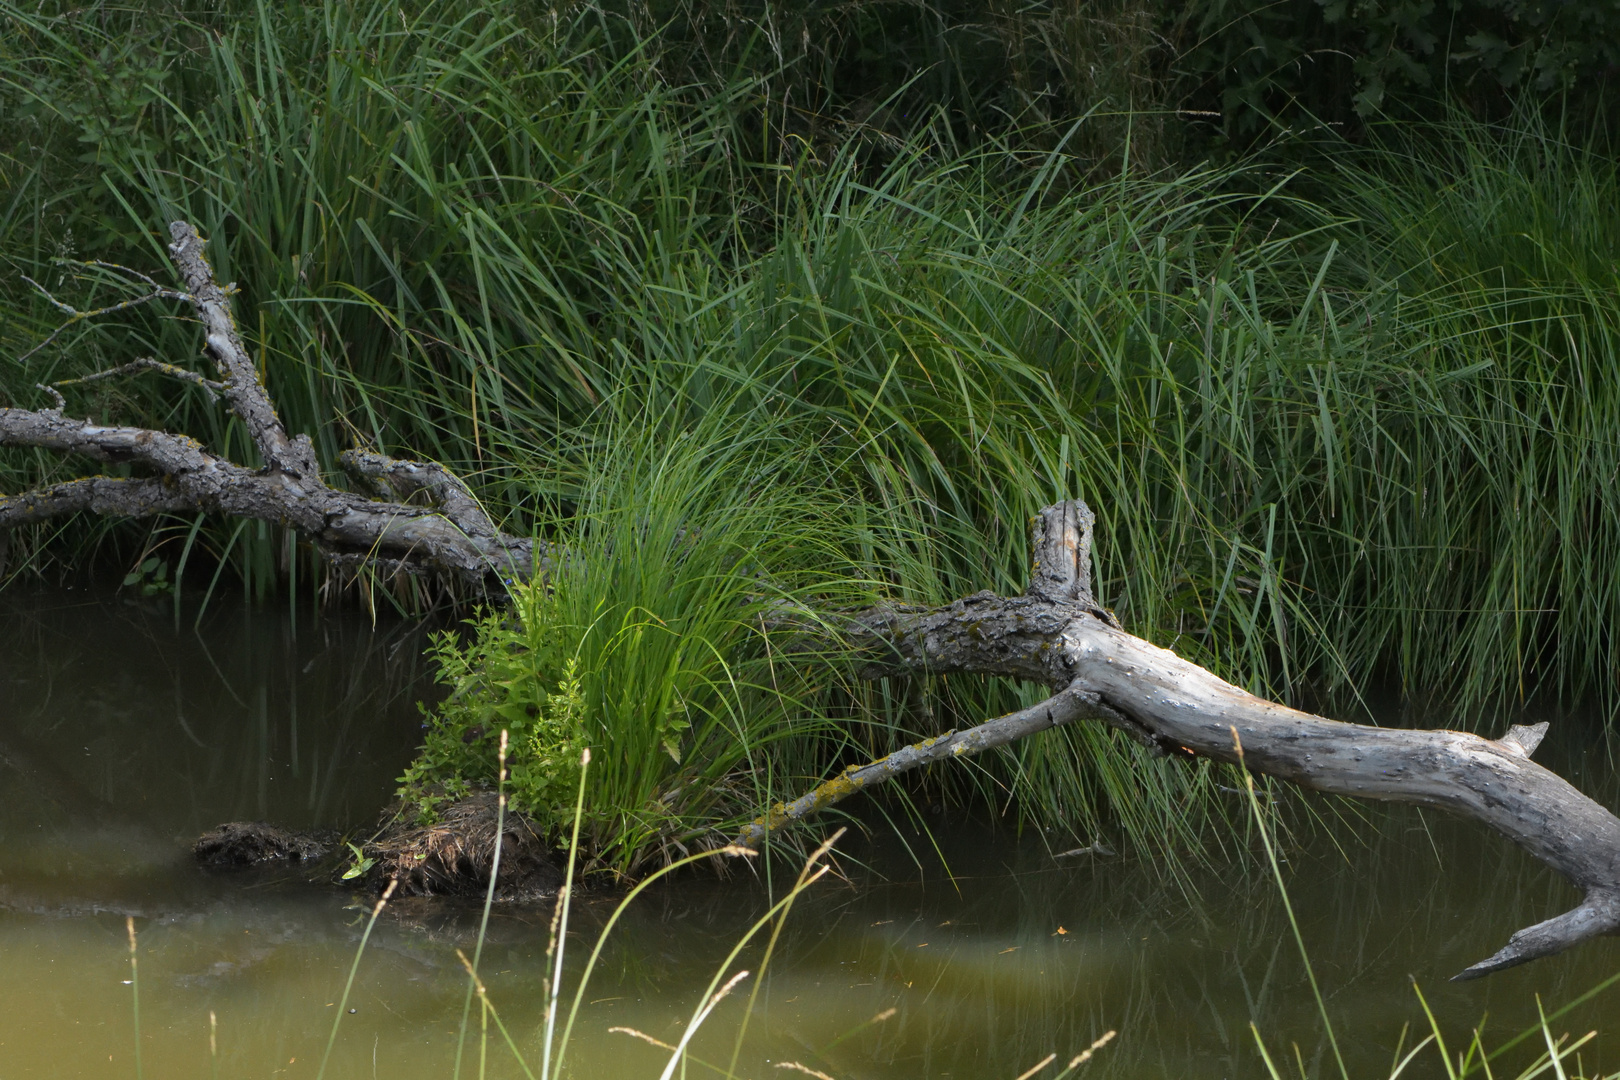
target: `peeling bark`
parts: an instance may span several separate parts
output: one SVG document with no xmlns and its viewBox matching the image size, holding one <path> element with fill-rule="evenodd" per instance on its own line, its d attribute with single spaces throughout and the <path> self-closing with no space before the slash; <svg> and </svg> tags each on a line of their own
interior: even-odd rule
<svg viewBox="0 0 1620 1080">
<path fill-rule="evenodd" d="M 1044 728 L 1085 719 L 1107 722 L 1168 753 L 1180 747 L 1221 762 L 1238 763 L 1237 737 L 1246 768 L 1325 793 L 1439 808 L 1479 821 L 1516 843 L 1585 892 L 1584 901 L 1571 911 L 1515 933 L 1503 950 L 1454 977 L 1467 980 L 1560 951 L 1593 937 L 1620 932 L 1620 818 L 1529 758 L 1547 725 L 1516 726 L 1496 741 L 1465 732 L 1384 728 L 1333 721 L 1260 699 L 1172 653 L 1124 631 L 1091 597 L 1087 576 L 1092 516 L 1082 503 L 1065 503 L 1045 509 L 1036 524 L 1034 569 L 1028 594 L 1007 599 L 984 591 L 939 609 L 884 609 L 856 618 L 852 632 L 878 654 L 867 664 L 864 674 L 973 672 L 1041 681 L 1055 692 L 1047 702 L 973 728 L 916 744 L 870 765 L 854 767 L 791 803 L 779 804 L 744 830 L 738 840 L 749 845 L 875 783 L 943 758 L 975 753 Z"/>
<path fill-rule="evenodd" d="M 207 394 L 219 394 L 246 427 L 265 465 L 257 470 L 231 462 L 186 435 L 68 418 L 56 387 L 46 387 L 57 407 L 39 410 L 0 408 L 0 445 L 37 447 L 140 468 L 155 475 L 124 478 L 91 477 L 13 495 L 0 494 L 0 529 L 83 511 L 133 518 L 168 512 L 208 512 L 267 521 L 298 531 L 340 568 L 362 566 L 434 575 L 480 591 L 498 590 L 503 579 L 526 578 L 544 567 L 544 554 L 531 539 L 503 534 L 460 481 L 440 465 L 395 459 L 367 451 L 347 451 L 341 464 L 352 475 L 383 487 L 382 500 L 332 488 L 324 482 L 308 435 L 289 436 L 235 327 L 227 289 L 218 285 L 204 254 L 204 242 L 187 222 L 172 224 L 170 252 L 187 291 L 163 290 L 154 285 L 151 295 L 98 312 L 81 313 L 58 303 L 73 322 L 158 298 L 187 302 L 204 326 L 207 349 L 220 378 L 215 382 L 187 369 L 149 359 L 58 384 L 68 385 L 152 370 L 198 385 Z M 420 492 L 428 506 L 405 502 Z"/>
</svg>

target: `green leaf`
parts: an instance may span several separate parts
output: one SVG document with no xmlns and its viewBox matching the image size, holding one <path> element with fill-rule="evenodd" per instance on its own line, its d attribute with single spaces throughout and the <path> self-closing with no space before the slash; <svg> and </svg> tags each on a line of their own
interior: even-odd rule
<svg viewBox="0 0 1620 1080">
<path fill-rule="evenodd" d="M 375 859 L 366 857 L 360 848 L 351 842 L 346 843 L 354 855 L 355 861 L 353 865 L 343 873 L 342 880 L 350 880 L 361 876 L 371 869 L 375 864 Z"/>
</svg>

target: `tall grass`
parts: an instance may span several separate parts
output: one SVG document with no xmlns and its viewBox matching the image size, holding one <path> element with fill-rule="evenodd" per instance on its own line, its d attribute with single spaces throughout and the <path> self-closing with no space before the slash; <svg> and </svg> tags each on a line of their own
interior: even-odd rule
<svg viewBox="0 0 1620 1080">
<path fill-rule="evenodd" d="M 544 583 L 514 584 L 512 613 L 495 613 L 478 624 L 476 641 L 465 648 L 449 637 L 439 645 L 452 688 L 404 789 L 430 813 L 442 785 L 494 780 L 488 750 L 498 726 L 513 730 L 513 797 L 559 839 L 572 814 L 570 762 L 585 745 L 601 748 L 586 789 L 584 847 L 599 864 L 632 875 L 651 857 L 667 863 L 700 837 L 704 848 L 768 804 L 786 797 L 847 744 L 863 754 L 859 717 L 844 725 L 825 707 L 829 684 L 840 682 L 841 659 L 797 629 L 781 629 L 781 613 L 830 602 L 853 608 L 872 595 L 846 551 L 848 510 L 827 492 L 827 463 L 806 428 L 722 401 L 683 422 L 691 403 L 646 387 L 644 393 L 614 395 L 602 418 L 548 458 L 563 465 L 535 472 L 531 483 L 550 498 L 545 530 L 567 553 Z M 810 663 L 807 648 L 834 665 Z"/>
<path fill-rule="evenodd" d="M 1355 248 L 1411 341 L 1430 437 L 1408 440 L 1409 458 L 1381 464 L 1404 490 L 1409 512 L 1359 516 L 1372 540 L 1362 567 L 1345 574 L 1347 589 L 1377 594 L 1357 627 L 1338 630 L 1354 654 L 1390 656 L 1405 685 L 1455 695 L 1463 708 L 1493 696 L 1524 699 L 1539 689 L 1568 701 L 1597 696 L 1612 718 L 1617 702 L 1610 673 L 1616 662 L 1616 489 L 1620 423 L 1620 223 L 1608 209 L 1620 196 L 1620 172 L 1614 162 L 1534 120 L 1492 129 L 1460 117 L 1416 136 L 1397 127 L 1379 133 L 1378 151 L 1345 153 L 1332 177 L 1347 211 L 1357 217 Z M 1400 565 L 1412 551 L 1425 552 L 1421 573 Z"/>
<path fill-rule="evenodd" d="M 503 486 L 491 432 L 542 419 L 545 430 L 577 417 L 611 385 L 612 360 L 657 332 L 643 306 L 623 299 L 678 279 L 697 251 L 716 259 L 755 214 L 734 176 L 744 152 L 730 134 L 732 94 L 690 94 L 660 84 L 640 51 L 616 57 L 597 47 L 602 13 L 586 9 L 566 22 L 532 18 L 516 3 L 400 5 L 379 3 L 236 4 L 200 14 L 162 7 L 0 8 L 7 30 L 0 60 L 9 100 L 7 126 L 32 153 L 13 155 L 6 179 L 7 292 L 21 327 L 41 327 L 54 315 L 15 275 L 35 269 L 79 300 L 109 287 L 105 275 L 68 281 L 45 270 L 52 256 L 91 256 L 142 266 L 164 263 L 161 223 L 184 216 L 215 240 L 210 252 L 222 280 L 239 283 L 243 328 L 286 422 L 315 436 L 324 460 L 356 442 L 410 449 L 473 471 L 509 505 L 523 505 L 522 493 Z M 33 386 L 126 350 L 191 356 L 190 328 L 157 312 L 133 327 L 92 328 L 5 378 L 9 396 L 29 400 Z M 251 441 L 219 411 L 167 387 L 128 384 L 93 393 L 84 405 L 184 428 L 239 460 L 253 460 Z M 249 535 L 232 553 L 254 592 L 272 589 L 283 539 Z"/>
<path fill-rule="evenodd" d="M 1062 145 L 1007 142 L 965 154 L 922 127 L 880 170 L 861 154 L 759 138 L 769 96 L 751 82 L 686 87 L 663 80 L 656 36 L 638 37 L 590 6 L 562 16 L 488 0 L 477 4 L 231 4 L 189 15 L 158 7 L 0 7 L 0 122 L 13 148 L 3 163 L 4 340 L 19 352 L 41 338 L 54 312 L 15 275 L 27 272 L 82 308 L 116 291 L 108 274 L 50 262 L 57 255 L 160 266 L 162 223 L 186 215 L 210 235 L 221 276 L 240 283 L 239 319 L 289 425 L 314 435 L 324 460 L 355 441 L 441 460 L 467 473 L 514 530 L 536 529 L 592 555 L 567 564 L 549 624 L 571 626 L 592 720 L 632 764 L 596 772 L 617 866 L 864 754 L 1026 704 L 1032 691 L 994 680 L 855 683 L 773 659 L 749 619 L 775 597 L 827 607 L 884 597 L 920 602 L 1023 586 L 1027 518 L 1045 502 L 1079 495 L 1098 511 L 1097 590 L 1130 627 L 1260 692 L 1354 712 L 1360 690 L 1389 678 L 1468 725 L 1516 702 L 1600 696 L 1611 713 L 1620 581 L 1616 471 L 1616 172 L 1533 124 L 1502 131 L 1460 121 L 1365 153 L 1333 152 L 1298 176 L 1256 162 L 1146 174 L 1121 166 L 1102 182 Z M 1209 769 L 1148 760 L 1109 733 L 1076 727 L 1018 745 L 968 777 L 986 799 L 1086 836 L 1107 826 L 1155 850 L 1187 850 L 1220 811 Z M 9 401 L 37 402 L 34 384 L 145 354 L 193 355 L 192 327 L 148 310 L 118 324 L 86 327 L 0 374 Z M 69 396 L 72 410 L 166 425 L 250 461 L 243 433 L 200 398 L 166 385 L 96 383 Z M 203 523 L 191 566 L 228 563 L 249 592 L 267 594 L 309 555 L 264 526 Z M 96 523 L 26 539 L 24 567 L 98 550 L 177 557 L 196 527 L 191 519 L 129 529 Z M 10 451 L 0 461 L 5 489 L 73 473 L 77 463 Z M 677 787 L 690 810 L 646 826 Z"/>
</svg>

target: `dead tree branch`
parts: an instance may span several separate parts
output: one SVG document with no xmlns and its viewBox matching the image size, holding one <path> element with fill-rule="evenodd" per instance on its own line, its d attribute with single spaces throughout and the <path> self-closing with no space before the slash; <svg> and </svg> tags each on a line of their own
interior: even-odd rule
<svg viewBox="0 0 1620 1080">
<path fill-rule="evenodd" d="M 19 364 L 48 346 L 67 330 L 81 322 L 124 311 L 160 299 L 190 301 L 194 298 L 182 293 L 161 287 L 148 276 L 113 264 L 97 262 L 89 264 L 102 268 L 118 270 L 139 278 L 151 286 L 151 292 L 91 311 L 80 311 L 61 301 L 36 281 L 26 275 L 21 276 L 51 304 L 68 318 L 45 338 L 17 359 Z"/>
<path fill-rule="evenodd" d="M 1032 584 L 1025 596 L 1005 598 L 984 591 L 940 609 L 885 609 L 857 618 L 852 632 L 875 650 L 864 674 L 975 672 L 1044 682 L 1055 694 L 1045 703 L 971 729 L 908 747 L 879 762 L 850 769 L 790 804 L 778 804 L 744 831 L 739 840 L 751 844 L 866 787 L 937 760 L 981 751 L 1041 729 L 1082 719 L 1101 720 L 1170 752 L 1184 751 L 1235 764 L 1234 732 L 1240 737 L 1248 768 L 1310 789 L 1340 795 L 1434 807 L 1479 821 L 1516 843 L 1586 893 L 1574 910 L 1515 933 L 1502 951 L 1455 976 L 1465 980 L 1558 952 L 1595 936 L 1620 932 L 1620 818 L 1529 758 L 1547 727 L 1514 727 L 1497 741 L 1464 732 L 1383 728 L 1332 721 L 1260 699 L 1176 655 L 1127 633 L 1091 597 L 1088 574 L 1092 516 L 1083 504 L 1070 502 L 1047 508 L 1036 522 Z"/>
<path fill-rule="evenodd" d="M 51 518 L 86 511 L 105 515 L 138 518 L 166 512 L 179 512 L 193 508 L 189 498 L 167 487 L 162 478 L 134 478 L 88 477 L 33 490 L 17 496 L 0 497 L 0 529 L 31 524 Z"/>
<path fill-rule="evenodd" d="M 117 367 L 88 375 L 57 381 L 49 385 L 53 388 L 89 384 L 123 376 L 151 370 L 200 387 L 212 405 L 217 401 L 217 395 L 224 391 L 224 384 L 208 379 L 194 371 L 148 357 L 135 360 Z"/>
<path fill-rule="evenodd" d="M 984 591 L 940 609 L 889 607 L 858 615 L 845 628 L 865 654 L 864 675 L 968 672 L 1026 679 L 1051 688 L 1048 701 L 967 730 L 929 739 L 868 765 L 854 767 L 790 804 L 779 804 L 742 833 L 750 844 L 874 784 L 939 760 L 975 754 L 1048 728 L 1081 720 L 1105 722 L 1164 752 L 1186 752 L 1235 763 L 1234 736 L 1241 740 L 1247 768 L 1327 793 L 1437 807 L 1477 820 L 1512 840 L 1586 892 L 1575 910 L 1515 933 L 1502 951 L 1457 976 L 1467 979 L 1560 951 L 1589 938 L 1620 931 L 1620 819 L 1529 758 L 1546 727 L 1516 728 L 1497 741 L 1459 732 L 1391 729 L 1335 722 L 1259 699 L 1173 654 L 1129 634 L 1091 595 L 1090 580 L 1092 513 L 1080 502 L 1046 508 L 1035 525 L 1032 578 L 1024 596 L 1005 598 Z M 69 418 L 60 391 L 48 386 L 56 407 L 37 410 L 0 407 L 0 445 L 35 447 L 137 469 L 144 475 L 83 478 L 0 498 L 0 529 L 83 511 L 124 516 L 203 511 L 266 521 L 298 530 L 336 564 L 447 578 L 481 590 L 544 570 L 545 553 L 529 539 L 503 534 L 463 482 L 442 466 L 350 450 L 340 465 L 380 499 L 335 489 L 323 481 L 310 438 L 287 433 L 234 325 L 227 289 L 216 282 L 195 229 L 177 221 L 170 250 L 186 291 L 166 290 L 142 274 L 116 267 L 151 286 L 150 294 L 86 314 L 50 298 L 74 322 L 163 298 L 189 303 L 202 324 L 219 381 L 150 359 L 60 384 L 65 386 L 154 368 L 220 394 L 247 429 L 264 464 L 258 469 L 228 461 L 187 435 Z"/>
<path fill-rule="evenodd" d="M 150 476 L 86 478 L 14 495 L 0 494 L 0 528 L 82 511 L 122 516 L 201 511 L 264 520 L 295 529 L 342 566 L 373 564 L 395 570 L 439 576 L 479 590 L 497 588 L 500 581 L 531 576 L 545 557 L 530 539 L 503 534 L 459 480 L 441 466 L 352 451 L 343 462 L 350 471 L 386 481 L 396 501 L 379 500 L 330 487 L 324 482 L 308 435 L 289 436 L 236 329 L 229 302 L 230 289 L 219 286 L 204 255 L 204 242 L 188 223 L 177 222 L 170 226 L 170 251 L 186 291 L 164 289 L 136 271 L 125 271 L 153 286 L 149 294 L 93 312 L 79 312 L 47 295 L 69 318 L 69 324 L 162 298 L 187 302 L 204 326 L 207 349 L 220 376 L 217 382 L 173 364 L 146 359 L 58 384 L 64 386 L 152 369 L 197 384 L 207 393 L 218 393 L 246 427 L 265 465 L 258 470 L 226 460 L 187 435 L 68 418 L 57 387 L 42 387 L 56 401 L 53 409 L 0 408 L 0 445 L 37 447 L 144 470 Z M 428 505 L 403 501 L 419 491 Z M 54 340 L 60 328 L 31 352 Z"/>
</svg>

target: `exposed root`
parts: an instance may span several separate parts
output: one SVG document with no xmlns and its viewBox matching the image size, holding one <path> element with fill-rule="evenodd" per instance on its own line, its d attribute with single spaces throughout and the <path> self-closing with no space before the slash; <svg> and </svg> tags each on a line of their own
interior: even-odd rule
<svg viewBox="0 0 1620 1080">
<path fill-rule="evenodd" d="M 441 811 L 439 822 L 426 826 L 390 823 L 375 840 L 363 846 L 364 854 L 375 861 L 367 879 L 379 887 L 389 879 L 399 879 L 399 895 L 482 895 L 488 887 L 496 849 L 497 797 L 494 793 L 478 793 L 459 800 Z M 509 807 L 505 815 L 496 898 L 507 901 L 530 901 L 554 897 L 564 880 L 546 840 L 528 816 Z"/>
<path fill-rule="evenodd" d="M 444 807 L 437 823 L 426 826 L 401 824 L 397 806 L 391 809 L 375 839 L 358 846 L 366 863 L 364 873 L 351 878 L 380 892 L 390 880 L 398 880 L 397 896 L 482 896 L 487 892 L 496 849 L 497 795 L 479 792 Z M 310 875 L 315 879 L 341 880 L 340 875 L 353 869 L 353 857 L 327 859 L 345 848 L 334 833 L 297 832 L 258 822 L 231 822 L 202 835 L 193 848 L 201 863 L 218 868 L 242 868 L 273 862 L 301 863 L 308 867 L 329 860 Z M 555 897 L 564 879 L 548 844 L 528 816 L 509 807 L 505 815 L 496 899 L 511 902 L 531 902 Z"/>
</svg>

